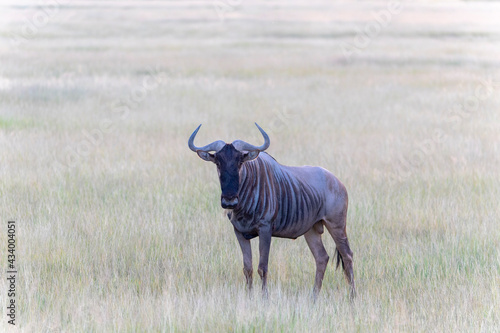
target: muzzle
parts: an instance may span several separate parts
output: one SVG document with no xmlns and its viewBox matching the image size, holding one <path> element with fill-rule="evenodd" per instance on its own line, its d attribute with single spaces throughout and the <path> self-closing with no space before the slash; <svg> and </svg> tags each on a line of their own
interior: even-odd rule
<svg viewBox="0 0 500 333">
<path fill-rule="evenodd" d="M 238 197 L 236 196 L 229 198 L 227 198 L 223 196 L 221 196 L 221 204 L 222 208 L 227 209 L 233 209 L 237 206 L 238 202 Z"/>
</svg>

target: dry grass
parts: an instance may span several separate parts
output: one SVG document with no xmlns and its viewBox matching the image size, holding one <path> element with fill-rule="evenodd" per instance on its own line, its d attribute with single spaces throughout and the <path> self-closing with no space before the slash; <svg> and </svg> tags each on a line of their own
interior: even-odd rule
<svg viewBox="0 0 500 333">
<path fill-rule="evenodd" d="M 375 21 L 369 12 L 386 9 L 386 2 L 254 4 L 244 0 L 221 21 L 210 3 L 132 5 L 128 7 L 113 1 L 95 7 L 87 4 L 61 7 L 34 35 L 17 46 L 11 44 L 11 32 L 21 31 L 24 17 L 32 18 L 37 9 L 7 7 L 10 21 L 0 29 L 0 217 L 18 222 L 18 328 L 24 332 L 231 331 L 245 332 L 278 331 L 289 332 L 372 331 L 500 332 L 500 173 L 500 80 L 498 4 L 442 2 L 405 5 L 369 44 L 346 60 L 340 46 L 354 41 L 357 29 Z M 348 233 L 354 254 L 359 297 L 353 305 L 348 302 L 346 281 L 330 264 L 318 303 L 310 301 L 315 267 L 304 240 L 273 239 L 270 262 L 270 301 L 245 298 L 241 254 L 230 225 L 219 206 L 219 189 L 215 169 L 187 149 L 187 138 L 199 123 L 204 124 L 197 138 L 199 144 L 217 139 L 261 142 L 253 121 L 257 121 L 271 136 L 270 154 L 283 164 L 325 166 L 344 182 L 350 194 Z M 5 310 L 7 285 L 4 278 L 0 283 L 1 306 Z M 334 242 L 324 236 L 327 249 L 333 258 Z M 0 263 L 3 270 L 6 266 L 6 250 L 1 250 Z M 6 244 L 6 230 L 1 229 L 0 244 Z M 10 329 L 3 314 L 0 330 Z"/>
</svg>

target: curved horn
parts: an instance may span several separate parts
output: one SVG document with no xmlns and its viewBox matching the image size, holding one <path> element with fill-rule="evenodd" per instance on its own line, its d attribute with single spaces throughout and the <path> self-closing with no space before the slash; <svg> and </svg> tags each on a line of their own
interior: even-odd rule
<svg viewBox="0 0 500 333">
<path fill-rule="evenodd" d="M 225 141 L 219 140 L 215 141 L 205 146 L 201 147 L 196 147 L 194 144 L 194 139 L 201 126 L 201 123 L 197 128 L 191 135 L 188 141 L 188 145 L 191 150 L 195 152 L 199 151 L 203 151 L 207 152 L 212 151 L 218 151 L 225 145 Z"/>
<path fill-rule="evenodd" d="M 258 147 L 250 144 L 241 140 L 237 140 L 232 143 L 235 148 L 240 151 L 256 151 L 254 150 L 262 151 L 266 150 L 270 145 L 270 141 L 269 137 L 265 131 L 256 123 L 255 124 L 263 136 L 265 141 L 263 145 Z"/>
</svg>

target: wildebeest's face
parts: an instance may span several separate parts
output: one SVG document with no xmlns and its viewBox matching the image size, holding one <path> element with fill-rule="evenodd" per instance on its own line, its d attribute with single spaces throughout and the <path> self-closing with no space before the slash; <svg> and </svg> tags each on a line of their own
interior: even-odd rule
<svg viewBox="0 0 500 333">
<path fill-rule="evenodd" d="M 270 143 L 269 137 L 259 125 L 255 123 L 265 140 L 264 144 L 260 146 L 256 146 L 240 140 L 235 140 L 230 145 L 221 140 L 215 141 L 203 147 L 198 147 L 194 144 L 194 140 L 201 126 L 201 123 L 191 135 L 188 141 L 188 146 L 192 151 L 197 153 L 199 157 L 206 161 L 210 161 L 216 164 L 220 180 L 222 193 L 221 196 L 221 204 L 223 208 L 230 209 L 234 209 L 238 204 L 239 180 L 239 172 L 244 162 L 256 159 L 260 152 L 264 151 L 269 147 Z M 217 152 L 215 154 L 209 153 L 213 151 Z"/>
<path fill-rule="evenodd" d="M 226 209 L 233 209 L 237 206 L 238 202 L 239 178 L 239 172 L 244 162 L 255 159 L 258 155 L 260 151 L 240 152 L 231 144 L 227 144 L 215 154 L 207 153 L 209 152 L 198 151 L 198 154 L 203 160 L 210 161 L 216 164 L 222 191 L 221 198 L 221 206 Z"/>
</svg>

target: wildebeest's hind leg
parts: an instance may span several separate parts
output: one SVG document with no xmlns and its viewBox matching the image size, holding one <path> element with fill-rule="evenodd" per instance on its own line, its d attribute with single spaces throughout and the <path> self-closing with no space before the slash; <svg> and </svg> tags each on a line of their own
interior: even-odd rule
<svg viewBox="0 0 500 333">
<path fill-rule="evenodd" d="M 336 243 L 336 247 L 340 257 L 345 276 L 350 286 L 350 298 L 353 300 L 356 294 L 354 278 L 353 267 L 353 253 L 350 248 L 349 243 L 346 232 L 346 215 L 347 209 L 345 209 L 343 213 L 335 219 L 329 220 L 325 220 L 325 225 Z"/>
<path fill-rule="evenodd" d="M 315 300 L 322 287 L 322 282 L 329 259 L 329 257 L 325 249 L 322 241 L 321 236 L 323 232 L 323 220 L 315 224 L 309 231 L 304 234 L 307 243 L 313 255 L 316 262 L 316 273 L 314 286 L 313 293 Z"/>
<path fill-rule="evenodd" d="M 252 261 L 252 256 L 251 245 L 250 240 L 246 239 L 240 232 L 235 229 L 234 230 L 237 238 L 242 251 L 244 268 L 243 269 L 244 275 L 246 279 L 246 286 L 249 296 L 252 289 L 253 276 Z"/>
</svg>

